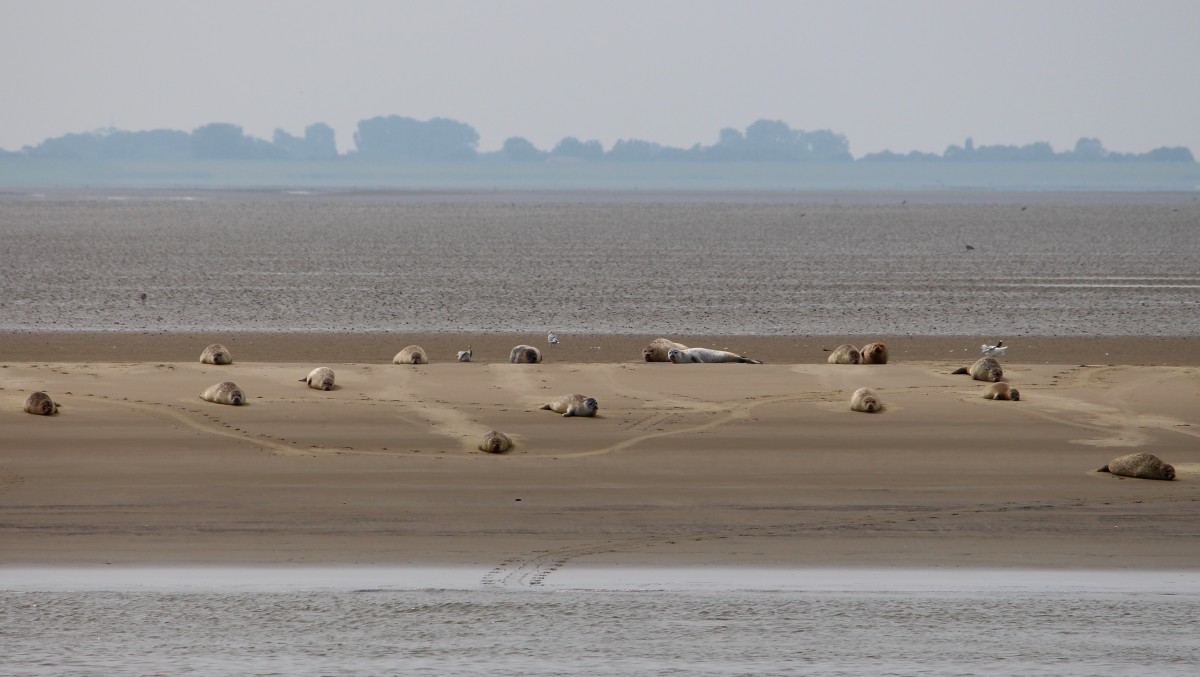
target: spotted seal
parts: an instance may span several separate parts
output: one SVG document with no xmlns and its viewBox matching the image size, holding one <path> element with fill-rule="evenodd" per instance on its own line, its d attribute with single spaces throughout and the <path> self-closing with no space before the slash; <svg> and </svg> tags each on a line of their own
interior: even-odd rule
<svg viewBox="0 0 1200 677">
<path fill-rule="evenodd" d="M 889 356 L 888 350 L 885 344 L 881 342 L 875 342 L 865 345 L 860 352 L 861 364 L 887 364 Z"/>
<path fill-rule="evenodd" d="M 24 402 L 24 411 L 31 414 L 40 415 L 52 415 L 57 413 L 59 405 L 44 391 L 37 391 L 30 394 Z"/>
<path fill-rule="evenodd" d="M 852 411 L 871 413 L 879 412 L 883 409 L 883 405 L 878 395 L 873 389 L 864 387 L 857 390 L 853 393 L 851 400 L 850 407 Z"/>
<path fill-rule="evenodd" d="M 429 360 L 424 349 L 416 345 L 409 345 L 404 348 L 393 357 L 393 364 L 428 364 Z"/>
<path fill-rule="evenodd" d="M 543 404 L 540 409 L 550 410 L 561 414 L 565 417 L 570 416 L 594 416 L 598 409 L 598 403 L 594 398 L 579 394 L 563 395 L 549 403 Z"/>
<path fill-rule="evenodd" d="M 334 371 L 327 367 L 319 367 L 312 370 L 306 378 L 298 379 L 301 381 L 306 381 L 310 388 L 327 391 L 332 390 L 334 386 L 335 376 Z"/>
<path fill-rule="evenodd" d="M 989 357 L 982 357 L 969 367 L 962 367 L 950 373 L 953 374 L 969 374 L 974 380 L 994 382 L 1000 382 L 1003 378 L 1003 371 L 1001 366 L 995 358 Z"/>
<path fill-rule="evenodd" d="M 521 344 L 514 347 L 510 352 L 509 363 L 515 363 L 536 364 L 542 362 L 542 355 L 539 349 L 529 345 Z"/>
<path fill-rule="evenodd" d="M 860 350 L 849 344 L 842 344 L 833 350 L 826 360 L 830 364 L 862 364 L 862 356 Z"/>
<path fill-rule="evenodd" d="M 214 343 L 205 348 L 200 357 L 200 363 L 219 365 L 227 365 L 233 362 L 231 355 L 227 348 L 221 344 Z"/>
<path fill-rule="evenodd" d="M 1115 458 L 1096 472 L 1107 472 L 1113 475 L 1144 479 L 1173 480 L 1176 476 L 1174 466 L 1165 463 L 1156 456 L 1146 453 L 1135 453 Z"/>
<path fill-rule="evenodd" d="M 683 344 L 671 341 L 668 339 L 659 337 L 653 340 L 642 350 L 642 356 L 645 362 L 670 362 L 668 351 L 673 348 L 680 350 L 685 350 L 689 347 Z"/>
<path fill-rule="evenodd" d="M 732 363 L 763 364 L 760 360 L 752 359 L 727 351 L 702 348 L 690 348 L 684 349 L 670 348 L 667 353 L 668 360 L 674 364 L 697 363 Z"/>
<path fill-rule="evenodd" d="M 1011 387 L 1008 383 L 1002 382 L 995 382 L 985 388 L 982 394 L 983 399 L 998 400 L 1003 400 L 1020 401 L 1020 393 L 1018 389 Z"/>
<path fill-rule="evenodd" d="M 496 430 L 492 430 L 485 434 L 481 443 L 478 447 L 481 450 L 490 453 L 503 453 L 511 449 L 513 446 L 511 439 L 504 433 Z"/>
<path fill-rule="evenodd" d="M 246 403 L 246 397 L 244 392 L 236 383 L 229 381 L 225 381 L 209 387 L 202 392 L 199 396 L 203 400 L 214 403 L 233 405 L 241 405 Z"/>
</svg>

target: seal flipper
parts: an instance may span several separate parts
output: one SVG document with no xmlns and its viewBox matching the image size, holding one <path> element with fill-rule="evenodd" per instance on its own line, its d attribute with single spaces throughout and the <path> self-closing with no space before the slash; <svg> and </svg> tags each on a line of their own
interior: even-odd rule
<svg viewBox="0 0 1200 677">
<path fill-rule="evenodd" d="M 952 375 L 969 374 L 969 367 L 961 367 L 951 372 Z"/>
<path fill-rule="evenodd" d="M 1096 472 L 1111 472 L 1108 465 L 1107 464 L 1101 468 L 1096 470 Z"/>
</svg>

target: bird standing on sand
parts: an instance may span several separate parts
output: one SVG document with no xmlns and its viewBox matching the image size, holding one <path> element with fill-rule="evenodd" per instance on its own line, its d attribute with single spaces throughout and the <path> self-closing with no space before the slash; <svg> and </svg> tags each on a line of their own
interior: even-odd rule
<svg viewBox="0 0 1200 677">
<path fill-rule="evenodd" d="M 550 330 L 547 335 L 548 342 L 552 345 L 556 345 L 559 343 L 559 339 L 556 333 Z"/>
<path fill-rule="evenodd" d="M 472 346 L 468 344 L 468 348 L 465 350 L 457 352 L 457 362 L 471 362 L 473 354 Z"/>
<path fill-rule="evenodd" d="M 1004 346 L 1004 342 L 1002 340 L 993 346 L 985 343 L 981 345 L 982 353 L 986 356 L 995 357 L 1003 354 L 1007 350 L 1007 346 Z"/>
</svg>

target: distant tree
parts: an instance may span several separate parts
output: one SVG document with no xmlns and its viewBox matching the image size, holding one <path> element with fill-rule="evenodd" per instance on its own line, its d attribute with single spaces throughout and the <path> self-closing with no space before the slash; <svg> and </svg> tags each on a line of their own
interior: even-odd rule
<svg viewBox="0 0 1200 677">
<path fill-rule="evenodd" d="M 1144 154 L 1144 159 L 1149 161 L 1166 162 L 1179 162 L 1194 163 L 1195 159 L 1190 149 L 1183 147 L 1158 147 Z"/>
<path fill-rule="evenodd" d="M 661 160 L 663 156 L 664 147 L 659 144 L 647 141 L 634 139 L 626 140 L 622 139 L 617 141 L 611 149 L 605 155 L 606 159 L 621 162 L 647 162 Z"/>
<path fill-rule="evenodd" d="M 517 162 L 531 162 L 542 161 L 547 157 L 547 153 L 536 148 L 533 143 L 522 137 L 510 137 L 503 142 L 502 151 L 503 157 L 507 160 Z"/>
<path fill-rule="evenodd" d="M 190 137 L 192 157 L 198 159 L 215 159 L 232 160 L 255 159 L 281 159 L 285 157 L 285 151 L 264 140 L 249 136 L 244 134 L 241 126 L 227 123 L 210 123 L 194 130 Z"/>
<path fill-rule="evenodd" d="M 574 137 L 564 137 L 550 152 L 551 157 L 571 158 L 588 161 L 597 161 L 602 159 L 604 154 L 603 148 L 599 141 L 593 140 L 582 142 Z"/>
<path fill-rule="evenodd" d="M 1073 152 L 1069 153 L 1070 159 L 1082 161 L 1089 161 L 1102 160 L 1106 158 L 1108 153 L 1104 148 L 1101 142 L 1098 138 L 1079 138 L 1076 143 Z"/>
<path fill-rule="evenodd" d="M 744 134 L 731 128 L 721 129 L 717 143 L 704 152 L 706 159 L 717 161 L 766 161 L 781 162 L 804 161 L 849 161 L 853 159 L 849 151 L 849 143 L 845 136 L 828 130 L 817 130 L 810 132 L 791 129 L 784 121 L 760 119 L 748 126 Z"/>
<path fill-rule="evenodd" d="M 48 139 L 28 150 L 29 157 L 64 159 L 95 159 L 100 157 L 102 142 L 100 136 L 94 133 L 70 133 L 62 136 Z"/>
<path fill-rule="evenodd" d="M 307 126 L 304 138 L 296 137 L 281 129 L 276 129 L 273 138 L 273 144 L 283 150 L 287 159 L 300 160 L 327 160 L 337 158 L 337 153 L 334 130 L 328 125 L 324 123 L 317 123 Z"/>
<path fill-rule="evenodd" d="M 474 159 L 479 138 L 478 133 L 470 125 L 444 118 L 435 118 L 425 121 L 393 115 L 386 117 L 378 117 L 359 121 L 354 139 L 360 158 L 376 160 L 404 160 L 453 161 Z"/>
</svg>

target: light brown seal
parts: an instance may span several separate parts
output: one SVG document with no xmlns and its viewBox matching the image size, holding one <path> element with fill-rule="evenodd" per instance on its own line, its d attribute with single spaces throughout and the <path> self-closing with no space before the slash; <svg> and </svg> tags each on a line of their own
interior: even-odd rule
<svg viewBox="0 0 1200 677">
<path fill-rule="evenodd" d="M 52 415 L 57 413 L 59 405 L 44 391 L 37 391 L 30 394 L 25 401 L 24 406 L 24 411 L 31 414 L 40 415 Z"/>
<path fill-rule="evenodd" d="M 325 367 L 319 367 L 312 370 L 306 378 L 298 379 L 301 381 L 306 381 L 308 386 L 311 388 L 328 391 L 334 387 L 335 375 L 332 369 Z"/>
<path fill-rule="evenodd" d="M 428 364 L 429 360 L 424 349 L 416 345 L 409 345 L 404 348 L 393 357 L 393 364 Z"/>
<path fill-rule="evenodd" d="M 982 394 L 983 399 L 998 400 L 1003 400 L 1020 401 L 1020 394 L 1019 390 L 1004 382 L 995 382 L 985 388 Z"/>
<path fill-rule="evenodd" d="M 242 389 L 233 382 L 229 381 L 225 381 L 211 386 L 202 392 L 199 397 L 206 401 L 220 404 L 237 405 L 245 404 L 246 397 Z"/>
<path fill-rule="evenodd" d="M 529 345 L 521 344 L 514 347 L 510 352 L 510 356 L 509 363 L 515 363 L 536 364 L 542 362 L 542 355 L 539 349 Z"/>
<path fill-rule="evenodd" d="M 570 416 L 594 416 L 598 409 L 598 402 L 593 398 L 579 394 L 563 395 L 550 403 L 542 405 L 539 409 L 547 409 L 561 414 L 565 417 Z"/>
<path fill-rule="evenodd" d="M 881 400 L 873 389 L 864 387 L 857 390 L 853 393 L 850 406 L 851 410 L 860 412 L 873 413 L 881 411 L 883 407 Z"/>
<path fill-rule="evenodd" d="M 485 434 L 482 442 L 478 448 L 483 451 L 490 453 L 502 453 L 506 452 L 512 448 L 513 444 L 511 440 L 507 435 L 500 431 L 492 430 Z"/>
<path fill-rule="evenodd" d="M 668 360 L 674 364 L 697 363 L 734 363 L 763 364 L 758 360 L 749 358 L 727 351 L 702 348 L 690 348 L 684 349 L 670 348 L 668 352 Z"/>
<path fill-rule="evenodd" d="M 833 350 L 826 360 L 830 364 L 862 364 L 861 352 L 856 348 L 849 344 L 842 344 Z"/>
<path fill-rule="evenodd" d="M 889 356 L 888 350 L 885 344 L 881 342 L 874 342 L 868 344 L 861 349 L 860 354 L 862 364 L 887 364 Z"/>
<path fill-rule="evenodd" d="M 1115 458 L 1096 472 L 1107 472 L 1117 476 L 1121 476 L 1145 479 L 1174 480 L 1176 475 L 1173 466 L 1165 463 L 1156 456 L 1146 453 L 1136 453 Z"/>
<path fill-rule="evenodd" d="M 670 362 L 668 351 L 673 348 L 680 350 L 685 350 L 689 347 L 683 344 L 671 341 L 668 339 L 659 337 L 653 340 L 642 350 L 642 355 L 645 362 Z"/>
<path fill-rule="evenodd" d="M 1000 382 L 1003 378 L 1003 371 L 998 361 L 991 357 L 983 357 L 969 367 L 962 367 L 952 372 L 952 374 L 969 374 L 975 380 L 993 382 Z"/>
<path fill-rule="evenodd" d="M 233 362 L 231 355 L 227 348 L 221 344 L 214 343 L 205 348 L 200 357 L 200 363 L 219 365 L 227 365 Z"/>
</svg>

